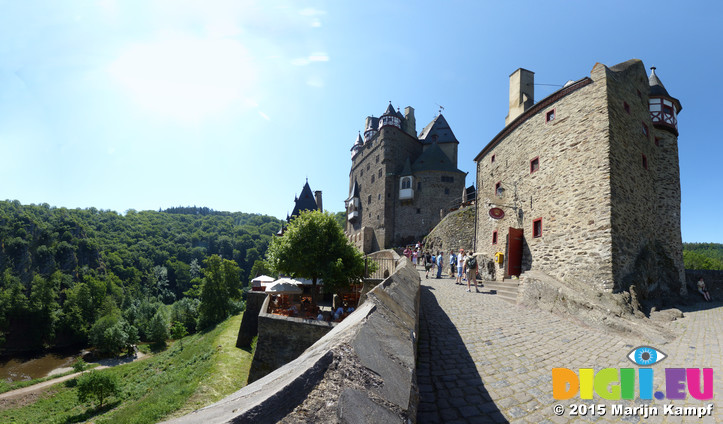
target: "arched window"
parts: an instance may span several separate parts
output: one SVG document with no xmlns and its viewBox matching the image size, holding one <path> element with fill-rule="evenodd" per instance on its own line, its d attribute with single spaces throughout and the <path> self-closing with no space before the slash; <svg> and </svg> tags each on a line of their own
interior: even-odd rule
<svg viewBox="0 0 723 424">
<path fill-rule="evenodd" d="M 411 188 L 411 177 L 404 177 L 402 178 L 401 187 L 403 189 L 407 189 Z"/>
</svg>

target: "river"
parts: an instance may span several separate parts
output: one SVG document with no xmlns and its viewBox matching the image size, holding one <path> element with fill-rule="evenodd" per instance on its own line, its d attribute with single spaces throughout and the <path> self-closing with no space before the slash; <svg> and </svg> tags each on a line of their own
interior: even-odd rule
<svg viewBox="0 0 723 424">
<path fill-rule="evenodd" d="M 76 350 L 63 352 L 42 354 L 22 357 L 18 356 L 10 357 L 0 357 L 0 379 L 7 381 L 22 381 L 45 377 L 49 375 L 55 370 L 70 368 L 75 361 L 86 352 Z"/>
</svg>

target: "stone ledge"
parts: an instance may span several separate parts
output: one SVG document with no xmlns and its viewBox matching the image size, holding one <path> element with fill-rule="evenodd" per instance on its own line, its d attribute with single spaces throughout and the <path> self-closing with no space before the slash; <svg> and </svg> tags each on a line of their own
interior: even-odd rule
<svg viewBox="0 0 723 424">
<path fill-rule="evenodd" d="M 402 257 L 396 272 L 370 291 L 366 302 L 296 359 L 220 401 L 182 417 L 166 422 L 183 423 L 300 422 L 307 422 L 311 416 L 318 423 L 354 422 L 357 417 L 383 417 L 385 422 L 415 422 L 418 400 L 415 371 L 420 293 L 420 277 L 411 262 Z"/>
</svg>

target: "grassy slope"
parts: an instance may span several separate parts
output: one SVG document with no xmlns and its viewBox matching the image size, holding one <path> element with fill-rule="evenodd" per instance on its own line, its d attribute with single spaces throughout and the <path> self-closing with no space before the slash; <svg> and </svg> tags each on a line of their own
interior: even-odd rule
<svg viewBox="0 0 723 424">
<path fill-rule="evenodd" d="M 209 332 L 186 337 L 163 352 L 151 358 L 101 371 L 115 374 L 119 377 L 121 396 L 109 400 L 109 407 L 99 411 L 90 404 L 80 404 L 77 399 L 77 390 L 65 384 L 57 384 L 39 395 L 37 401 L 19 408 L 0 410 L 0 422 L 37 423 L 58 423 L 81 422 L 92 418 L 95 423 L 154 423 L 165 417 L 176 415 L 178 410 L 186 412 L 215 401 L 245 385 L 252 354 L 234 347 L 241 318 L 240 315 L 228 319 Z"/>
</svg>

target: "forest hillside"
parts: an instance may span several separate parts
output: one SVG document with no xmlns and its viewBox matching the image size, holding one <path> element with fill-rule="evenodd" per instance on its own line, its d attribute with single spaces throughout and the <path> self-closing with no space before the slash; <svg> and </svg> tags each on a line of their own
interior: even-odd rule
<svg viewBox="0 0 723 424">
<path fill-rule="evenodd" d="M 281 228 L 282 221 L 270 216 L 214 211 L 208 208 L 180 207 L 157 212 L 128 210 L 124 215 L 94 208 L 82 209 L 55 208 L 48 205 L 23 205 L 16 201 L 0 201 L 0 352 L 23 351 L 60 346 L 87 345 L 94 324 L 103 317 L 115 317 L 110 322 L 122 321 L 135 326 L 141 339 L 147 338 L 151 330 L 148 325 L 155 318 L 183 323 L 188 331 L 195 331 L 193 317 L 197 312 L 204 261 L 214 254 L 238 263 L 242 285 L 246 283 L 254 264 L 264 256 L 272 236 Z"/>
</svg>

